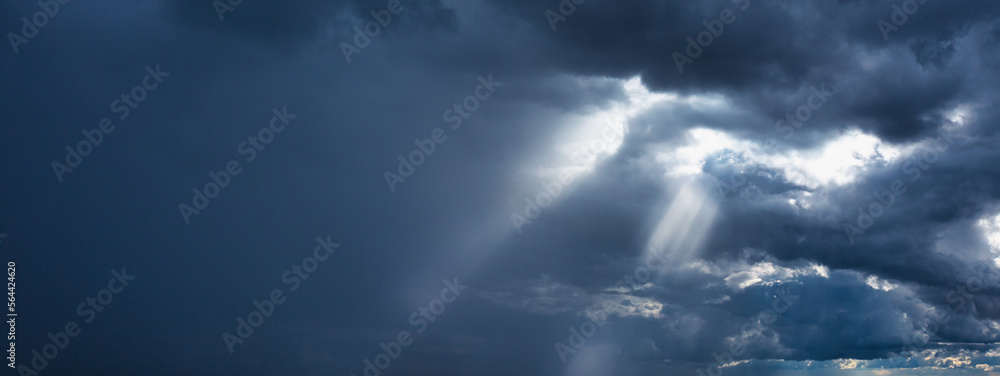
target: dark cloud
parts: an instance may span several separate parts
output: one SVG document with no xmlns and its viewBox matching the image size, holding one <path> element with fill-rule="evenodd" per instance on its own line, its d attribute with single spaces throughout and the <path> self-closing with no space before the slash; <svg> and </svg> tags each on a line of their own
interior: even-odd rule
<svg viewBox="0 0 1000 376">
<path fill-rule="evenodd" d="M 225 375 L 362 373 L 403 330 L 413 337 L 383 375 L 697 374 L 729 361 L 725 374 L 754 375 L 794 372 L 842 375 L 850 367 L 909 374 L 996 368 L 1000 315 L 997 123 L 998 7 L 989 2 L 925 2 L 885 38 L 879 26 L 903 1 L 794 2 L 753 0 L 693 2 L 623 1 L 401 1 L 405 8 L 348 63 L 341 48 L 386 0 L 280 2 L 244 0 L 220 21 L 211 1 L 143 1 L 125 4 L 65 3 L 28 42 L 1 54 L 0 114 L 6 125 L 0 145 L 0 254 L 18 264 L 18 363 L 30 367 L 32 353 L 73 320 L 83 329 L 42 373 L 160 374 L 189 372 Z M 288 298 L 231 355 L 221 334 L 234 331 L 276 287 Z M 106 288 L 110 270 L 125 267 L 138 278 L 88 324 L 77 307 Z M 243 169 L 187 224 L 178 210 L 233 160 Z M 291 291 L 284 272 L 312 257 L 317 237 L 329 235 L 343 246 Z M 60 182 L 52 169 L 105 118 L 116 125 Z M 413 314 L 435 308 L 448 279 L 470 286 L 418 333 Z M 276 109 L 297 116 L 249 161 L 240 143 L 264 137 Z M 14 33 L 45 4 L 0 3 L 4 30 Z M 691 39 L 720 23 L 725 29 L 679 72 L 673 52 L 684 54 Z M 601 324 L 563 364 L 557 346 L 598 316 Z M 148 67 L 170 72 L 156 89 L 141 89 Z M 132 94 L 145 96 L 122 118 L 115 101 Z M 547 10 L 567 14 L 552 31 Z M 387 171 L 405 178 L 390 189 Z M 499 82 L 487 99 L 483 80 Z M 462 126 L 454 128 L 448 114 L 461 114 Z M 715 23 L 727 9 L 735 21 Z M 663 258 L 651 271 L 651 256 Z"/>
</svg>

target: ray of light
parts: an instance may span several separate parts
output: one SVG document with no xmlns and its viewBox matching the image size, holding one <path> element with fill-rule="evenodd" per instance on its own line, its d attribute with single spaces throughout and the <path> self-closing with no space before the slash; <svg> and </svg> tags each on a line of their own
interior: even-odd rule
<svg viewBox="0 0 1000 376">
<path fill-rule="evenodd" d="M 653 231 L 647 242 L 647 253 L 656 252 L 656 256 L 675 262 L 684 262 L 690 260 L 700 249 L 710 229 L 718 210 L 717 204 L 714 199 L 710 197 L 705 185 L 698 180 L 692 178 L 683 183 Z"/>
</svg>

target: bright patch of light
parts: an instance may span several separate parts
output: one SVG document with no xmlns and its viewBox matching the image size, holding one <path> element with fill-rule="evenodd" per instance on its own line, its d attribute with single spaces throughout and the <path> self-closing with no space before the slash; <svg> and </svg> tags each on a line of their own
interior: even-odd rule
<svg viewBox="0 0 1000 376">
<path fill-rule="evenodd" d="M 718 209 L 716 202 L 708 197 L 708 191 L 696 181 L 692 179 L 682 186 L 661 218 L 647 243 L 647 249 L 663 254 L 659 257 L 669 257 L 681 262 L 690 258 L 701 246 L 710 228 Z"/>
<path fill-rule="evenodd" d="M 741 360 L 738 360 L 720 365 L 719 367 L 722 368 L 729 368 L 744 365 L 750 364 L 752 361 L 751 359 L 745 359 Z"/>
<path fill-rule="evenodd" d="M 642 85 L 639 76 L 621 82 L 623 90 L 626 94 L 627 100 L 614 103 L 609 108 L 570 120 L 575 124 L 557 138 L 566 141 L 556 146 L 556 149 L 568 163 L 554 169 L 552 176 L 557 176 L 562 173 L 568 173 L 574 178 L 591 170 L 601 160 L 616 153 L 623 143 L 629 119 L 661 102 L 678 99 L 676 94 L 652 93 Z M 594 78 L 579 78 L 585 80 Z"/>
<path fill-rule="evenodd" d="M 772 285 L 794 279 L 801 276 L 820 276 L 825 278 L 829 278 L 829 269 L 824 266 L 816 264 L 810 264 L 807 266 L 792 268 L 782 266 L 767 261 L 763 261 L 751 265 L 746 263 L 734 264 L 727 270 L 720 270 L 716 273 L 729 273 L 724 279 L 726 286 L 734 290 L 741 290 L 756 285 Z"/>
<path fill-rule="evenodd" d="M 860 366 L 864 367 L 863 366 L 864 361 L 856 359 L 837 359 L 833 361 L 834 366 L 835 364 L 840 369 L 856 369 Z"/>
<path fill-rule="evenodd" d="M 825 278 L 829 278 L 829 268 L 823 265 L 817 264 L 812 264 L 811 266 L 817 275 L 821 276 Z"/>
<path fill-rule="evenodd" d="M 904 153 L 901 148 L 885 144 L 875 136 L 856 131 L 852 131 L 833 140 L 820 148 L 802 151 L 793 150 L 786 155 L 769 155 L 762 158 L 763 162 L 767 165 L 784 171 L 787 179 L 793 183 L 813 188 L 830 184 L 845 185 L 853 182 L 856 178 L 869 164 L 878 162 L 889 163 L 900 157 Z"/>
<path fill-rule="evenodd" d="M 681 147 L 662 150 L 656 157 L 658 162 L 669 167 L 667 172 L 672 175 L 690 176 L 701 173 L 706 160 L 725 150 L 744 155 L 750 160 L 783 172 L 786 178 L 792 183 L 815 189 L 820 186 L 832 184 L 843 185 L 851 183 L 872 163 L 890 163 L 898 159 L 913 148 L 896 147 L 885 143 L 875 136 L 858 131 L 852 131 L 844 134 L 818 148 L 805 150 L 793 150 L 785 154 L 770 154 L 765 152 L 762 145 L 753 142 L 737 139 L 723 131 L 695 127 L 687 132 L 688 143 Z"/>
<path fill-rule="evenodd" d="M 993 253 L 997 256 L 994 260 L 994 262 L 999 269 L 1000 267 L 1000 215 L 993 217 L 982 218 L 977 222 L 983 232 L 983 234 Z"/>
<path fill-rule="evenodd" d="M 967 367 L 971 365 L 971 358 L 968 356 L 951 356 L 947 357 L 939 358 L 935 366 L 943 368 L 963 368 Z"/>
<path fill-rule="evenodd" d="M 565 376 L 584 376 L 615 375 L 620 348 L 614 345 L 602 343 L 594 343 L 596 339 L 590 339 L 586 345 L 574 351 L 569 360 L 564 373 Z"/>
<path fill-rule="evenodd" d="M 759 283 L 763 281 L 762 280 L 759 275 L 751 271 L 742 271 L 733 274 L 725 278 L 726 285 L 731 288 L 741 290 Z"/>
<path fill-rule="evenodd" d="M 592 170 L 597 163 L 618 151 L 624 141 L 624 137 L 629 130 L 627 125 L 632 118 L 654 107 L 668 105 L 683 105 L 694 110 L 708 113 L 731 110 L 731 106 L 723 95 L 699 95 L 681 96 L 675 93 L 652 93 L 643 85 L 639 76 L 620 82 L 628 100 L 617 102 L 606 109 L 570 120 L 577 125 L 571 127 L 559 136 L 559 140 L 568 140 L 556 146 L 557 151 L 570 162 L 551 171 L 550 177 L 566 172 L 574 178 Z M 722 143 L 732 143 L 733 139 L 722 132 L 700 128 L 691 130 L 691 136 L 694 144 L 680 149 L 676 157 L 680 162 L 676 172 L 698 173 L 705 158 L 725 147 Z M 584 81 L 595 78 L 579 78 Z M 746 147 L 750 143 L 744 142 Z"/>
<path fill-rule="evenodd" d="M 709 157 L 727 149 L 748 148 L 750 143 L 739 144 L 738 141 L 724 132 L 710 129 L 696 128 L 689 130 L 688 134 L 691 141 L 688 145 L 662 155 L 666 160 L 661 159 L 661 161 L 675 166 L 670 172 L 674 174 L 685 175 L 691 175 L 700 173 L 705 162 Z"/>
<path fill-rule="evenodd" d="M 866 284 L 874 289 L 879 290 L 886 291 L 890 291 L 898 287 L 898 285 L 889 282 L 881 279 L 874 275 L 866 277 Z"/>
<path fill-rule="evenodd" d="M 628 114 L 633 116 L 640 111 L 649 108 L 662 101 L 669 100 L 675 100 L 679 97 L 675 94 L 659 93 L 653 93 L 643 86 L 640 78 L 636 76 L 624 82 L 623 87 L 629 97 L 630 103 L 636 108 Z"/>
<path fill-rule="evenodd" d="M 946 118 L 958 127 L 964 126 L 968 122 L 970 121 L 973 114 L 973 107 L 967 104 L 963 104 L 957 106 L 953 109 L 945 113 Z"/>
<path fill-rule="evenodd" d="M 984 218 L 979 221 L 979 226 L 983 229 L 987 241 L 995 253 L 1000 253 L 1000 215 L 991 218 L 990 217 Z"/>
</svg>

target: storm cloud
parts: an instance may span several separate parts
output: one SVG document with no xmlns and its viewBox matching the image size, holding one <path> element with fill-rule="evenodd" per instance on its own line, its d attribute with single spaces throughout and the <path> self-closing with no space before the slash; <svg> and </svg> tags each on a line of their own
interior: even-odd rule
<svg viewBox="0 0 1000 376">
<path fill-rule="evenodd" d="M 361 0 L 352 1 L 146 0 L 124 3 L 49 0 L 0 4 L 5 40 L 0 115 L 5 125 L 0 145 L 0 254 L 12 269 L 16 340 L 12 374 L 421 375 L 551 375 L 994 374 L 1000 365 L 1000 143 L 997 86 L 1000 81 L 1000 6 L 988 1 L 890 0 L 859 1 Z"/>
</svg>

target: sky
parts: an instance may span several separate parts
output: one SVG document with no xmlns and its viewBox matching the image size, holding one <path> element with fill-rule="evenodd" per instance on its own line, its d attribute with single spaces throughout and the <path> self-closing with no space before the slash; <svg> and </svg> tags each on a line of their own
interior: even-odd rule
<svg viewBox="0 0 1000 376">
<path fill-rule="evenodd" d="M 537 375 L 541 376 L 662 375 L 1000 375 L 1000 97 L 1000 5 L 992 1 L 892 0 L 785 1 L 773 0 L 296 0 L 139 0 L 127 2 L 46 0 L 0 3 L 0 68 L 0 262 L 8 265 L 7 357 L 2 375 Z"/>
</svg>

